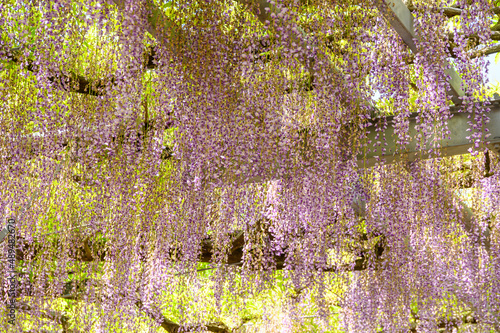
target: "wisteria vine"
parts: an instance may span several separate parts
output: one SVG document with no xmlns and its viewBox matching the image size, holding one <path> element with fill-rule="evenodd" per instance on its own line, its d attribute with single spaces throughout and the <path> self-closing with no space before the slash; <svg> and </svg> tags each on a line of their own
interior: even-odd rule
<svg viewBox="0 0 500 333">
<path fill-rule="evenodd" d="M 456 327 L 465 331 L 500 330 L 500 235 L 498 220 L 500 198 L 499 157 L 487 147 L 492 139 L 487 130 L 492 100 L 487 91 L 485 54 L 494 50 L 500 10 L 498 0 L 407 0 L 416 34 L 414 54 L 390 24 L 383 8 L 400 0 L 300 0 L 41 1 L 6 0 L 0 3 L 0 160 L 0 216 L 16 216 L 17 230 L 18 315 L 15 325 L 4 327 L 19 332 L 29 330 L 109 332 L 150 330 L 231 332 L 254 321 L 270 332 L 273 322 L 283 331 L 302 331 L 312 310 L 317 331 L 374 332 L 433 332 Z M 447 123 L 457 112 L 469 115 L 470 155 L 448 156 L 442 144 L 452 133 Z M 451 96 L 450 68 L 459 73 L 463 94 L 458 101 Z M 7 275 L 0 274 L 4 304 L 9 300 Z M 367 167 L 367 153 L 382 151 Z M 248 310 L 258 298 L 262 313 Z M 396 142 L 396 151 L 386 151 L 388 139 Z M 279 301 L 268 302 L 275 290 L 281 290 Z M 405 155 L 411 145 L 419 154 Z M 0 272 L 8 269 L 2 258 Z"/>
</svg>

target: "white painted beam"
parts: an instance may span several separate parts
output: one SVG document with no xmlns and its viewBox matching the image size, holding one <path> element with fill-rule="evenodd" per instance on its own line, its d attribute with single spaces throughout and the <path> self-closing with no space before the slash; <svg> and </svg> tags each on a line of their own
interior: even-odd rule
<svg viewBox="0 0 500 333">
<path fill-rule="evenodd" d="M 387 117 L 387 128 L 383 133 L 386 141 L 376 137 L 377 131 L 376 132 L 377 125 L 373 125 L 366 129 L 369 133 L 367 135 L 368 145 L 367 152 L 358 156 L 358 165 L 361 167 L 372 167 L 380 158 L 384 158 L 385 163 L 392 163 L 398 160 L 405 159 L 411 161 L 418 158 L 424 159 L 429 157 L 428 149 L 432 148 L 428 144 L 423 151 L 417 150 L 417 137 L 418 131 L 416 127 L 417 123 L 417 114 L 413 114 L 410 118 L 409 131 L 410 143 L 406 146 L 404 152 L 397 144 L 397 138 L 395 137 L 392 117 Z M 468 118 L 469 113 L 458 112 L 452 110 L 452 117 L 447 121 L 447 125 L 450 132 L 449 139 L 439 141 L 441 146 L 440 151 L 442 156 L 450 156 L 462 154 L 466 154 L 473 145 L 467 137 L 471 135 L 468 122 L 472 120 Z M 487 115 L 490 119 L 486 126 L 490 135 L 487 139 L 490 142 L 488 148 L 498 154 L 500 154 L 500 100 L 495 100 L 490 107 L 491 111 Z M 387 150 L 385 152 L 381 151 L 383 147 Z M 381 145 L 377 145 L 376 142 L 381 142 Z"/>
<path fill-rule="evenodd" d="M 8 233 L 7 227 L 4 227 L 0 232 L 0 245 L 3 242 L 9 232 Z"/>
</svg>

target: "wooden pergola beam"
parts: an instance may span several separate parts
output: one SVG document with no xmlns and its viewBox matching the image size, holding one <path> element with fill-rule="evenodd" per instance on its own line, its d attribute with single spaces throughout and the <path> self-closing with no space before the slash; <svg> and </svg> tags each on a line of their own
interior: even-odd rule
<svg viewBox="0 0 500 333">
<path fill-rule="evenodd" d="M 408 46 L 414 54 L 418 54 L 418 49 L 415 40 L 418 40 L 414 27 L 414 19 L 413 15 L 405 4 L 400 0 L 377 0 L 376 5 L 379 10 L 383 14 L 390 24 Z M 444 61 L 445 72 L 450 78 L 449 84 L 451 89 L 450 94 L 454 103 L 457 105 L 461 103 L 460 97 L 464 97 L 464 92 L 461 87 L 462 83 L 461 79 L 453 67 L 446 61 Z"/>
<path fill-rule="evenodd" d="M 350 271 L 358 271 L 367 270 L 369 263 L 369 257 L 374 253 L 376 260 L 380 259 L 384 251 L 383 239 L 376 240 L 375 244 L 373 248 L 365 249 L 363 243 L 371 240 L 377 235 L 360 234 L 356 239 L 359 243 L 357 250 L 352 250 L 360 256 L 351 263 L 346 263 L 339 265 L 332 265 L 322 270 L 327 272 Z M 82 262 L 104 261 L 106 256 L 106 243 L 92 244 L 88 239 L 83 241 L 83 245 L 75 247 L 71 256 L 74 260 Z M 231 243 L 226 259 L 223 264 L 240 266 L 243 262 L 243 249 L 246 243 L 253 241 L 246 238 L 244 232 L 236 232 L 231 235 Z M 28 244 L 21 239 L 19 241 L 20 245 L 16 251 L 16 260 L 27 260 L 26 254 L 31 253 L 34 257 L 44 251 L 43 246 L 39 243 Z M 213 239 L 207 237 L 202 243 L 199 260 L 199 262 L 210 263 L 214 260 L 215 246 Z M 285 254 L 274 255 L 273 259 L 276 264 L 275 268 L 279 270 L 285 268 Z M 172 247 L 169 254 L 174 260 L 178 259 L 182 255 L 178 248 Z M 269 243 L 273 239 L 273 235 L 268 232 L 267 237 Z M 63 294 L 69 294 L 68 290 Z M 263 248 L 267 245 L 262 244 Z M 53 245 L 57 246 L 57 242 Z"/>
<path fill-rule="evenodd" d="M 357 156 L 357 163 L 359 168 L 369 168 L 382 161 L 387 164 L 393 163 L 401 160 L 412 161 L 416 159 L 425 159 L 438 156 L 445 157 L 469 153 L 469 149 L 474 149 L 474 143 L 470 141 L 469 137 L 472 133 L 469 124 L 472 120 L 469 113 L 459 112 L 458 106 L 451 109 L 451 118 L 447 120 L 445 124 L 450 132 L 447 139 L 439 141 L 440 147 L 432 147 L 428 143 L 423 147 L 418 147 L 418 137 L 419 113 L 415 113 L 410 116 L 408 133 L 410 138 L 409 144 L 403 147 L 397 144 L 398 139 L 395 135 L 394 117 L 383 117 L 372 120 L 374 124 L 365 129 L 367 148 Z M 489 105 L 490 111 L 484 114 L 489 118 L 489 122 L 485 124 L 489 136 L 483 139 L 483 144 L 487 145 L 488 150 L 500 155 L 500 99 L 496 99 Z M 22 138 L 34 146 L 43 142 L 44 137 L 40 135 Z M 387 122 L 387 128 L 382 130 L 380 124 Z M 5 237 L 4 232 L 0 230 L 0 238 Z M 252 181 L 257 182 L 266 180 L 258 178 Z M 430 138 L 425 139 L 429 142 Z"/>
<path fill-rule="evenodd" d="M 418 140 L 417 136 L 418 132 L 419 117 L 419 113 L 412 114 L 409 119 L 410 121 L 408 133 L 410 137 L 410 143 L 404 147 L 399 147 L 397 143 L 398 139 L 394 133 L 394 117 L 381 118 L 374 124 L 366 129 L 368 144 L 367 151 L 358 156 L 358 166 L 364 168 L 373 166 L 383 159 L 387 164 L 402 160 L 412 161 L 416 159 L 426 159 L 430 157 L 436 157 L 435 152 L 439 151 L 441 157 L 451 156 L 469 153 L 471 148 L 473 149 L 474 145 L 468 138 L 471 134 L 469 122 L 472 120 L 469 113 L 459 112 L 457 108 L 453 108 L 451 112 L 452 117 L 445 122 L 450 132 L 447 139 L 439 141 L 440 147 L 434 148 L 427 144 L 424 149 L 417 149 Z M 491 111 L 484 114 L 489 117 L 489 121 L 485 126 L 490 136 L 484 140 L 488 142 L 488 149 L 500 155 L 500 99 L 495 99 L 489 107 Z M 376 123 L 385 121 L 387 122 L 387 128 L 383 131 L 377 131 L 379 124 Z M 434 154 L 429 153 L 431 148 L 433 148 Z"/>
</svg>

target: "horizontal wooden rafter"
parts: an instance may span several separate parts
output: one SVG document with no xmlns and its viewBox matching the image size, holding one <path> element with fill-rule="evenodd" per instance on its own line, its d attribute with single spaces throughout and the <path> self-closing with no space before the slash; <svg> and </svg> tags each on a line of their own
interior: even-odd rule
<svg viewBox="0 0 500 333">
<path fill-rule="evenodd" d="M 418 141 L 417 137 L 419 130 L 419 113 L 415 113 L 410 116 L 408 134 L 410 138 L 410 143 L 403 148 L 398 146 L 398 139 L 395 135 L 394 122 L 394 117 L 381 118 L 374 121 L 374 124 L 366 129 L 367 137 L 367 148 L 366 152 L 358 156 L 358 166 L 364 168 L 373 166 L 379 161 L 384 160 L 385 163 L 392 163 L 399 160 L 405 160 L 412 161 L 416 159 L 425 159 L 436 156 L 436 152 L 439 152 L 439 156 L 444 157 L 470 153 L 470 149 L 474 149 L 474 145 L 469 138 L 472 133 L 470 130 L 471 114 L 463 112 L 459 112 L 457 107 L 451 110 L 451 118 L 447 120 L 445 124 L 450 132 L 447 139 L 438 141 L 439 147 L 434 148 L 429 144 L 425 145 L 424 149 L 417 149 Z M 489 118 L 489 122 L 485 124 L 485 128 L 488 132 L 489 136 L 483 140 L 482 145 L 488 143 L 488 149 L 498 154 L 500 153 L 500 99 L 496 99 L 489 107 L 490 111 L 483 114 Z M 387 129 L 380 131 L 380 123 L 387 122 Z M 428 150 L 433 149 L 433 154 Z M 430 138 L 426 138 L 428 143 Z"/>
</svg>

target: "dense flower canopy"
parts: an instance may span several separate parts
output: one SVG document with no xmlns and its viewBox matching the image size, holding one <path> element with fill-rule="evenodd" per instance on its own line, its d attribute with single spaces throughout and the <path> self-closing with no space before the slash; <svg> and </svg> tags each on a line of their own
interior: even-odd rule
<svg viewBox="0 0 500 333">
<path fill-rule="evenodd" d="M 0 3 L 0 131 L 0 215 L 16 219 L 16 321 L 3 326 L 14 331 L 45 331 L 132 332 L 145 330 L 230 332 L 249 322 L 277 322 L 281 331 L 304 331 L 308 313 L 314 311 L 314 331 L 347 332 L 433 332 L 454 327 L 467 331 L 500 330 L 500 235 L 498 219 L 500 200 L 500 165 L 487 126 L 491 109 L 498 107 L 487 87 L 484 55 L 498 51 L 500 3 L 489 0 L 416 0 L 404 3 L 398 0 L 255 0 L 27 1 L 5 0 Z M 446 148 L 448 140 L 456 134 L 449 124 L 455 118 L 467 123 L 467 153 Z M 405 38 L 393 23 L 400 4 L 410 15 L 415 38 Z M 2 302 L 9 303 L 9 274 L 1 274 Z M 248 315 L 257 298 L 262 311 Z M 0 262 L 0 272 L 9 271 L 9 260 Z M 7 259 L 7 241 L 1 254 Z"/>
</svg>

